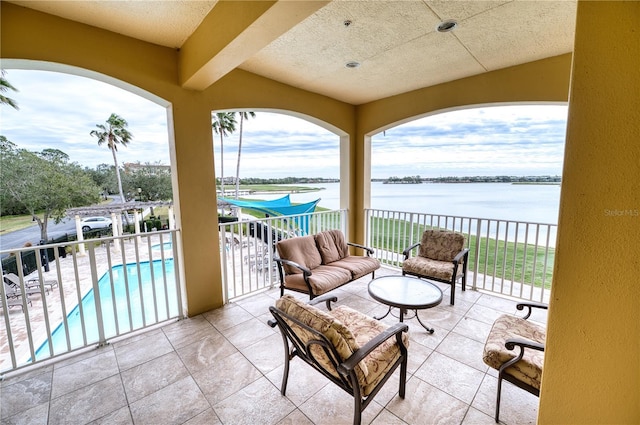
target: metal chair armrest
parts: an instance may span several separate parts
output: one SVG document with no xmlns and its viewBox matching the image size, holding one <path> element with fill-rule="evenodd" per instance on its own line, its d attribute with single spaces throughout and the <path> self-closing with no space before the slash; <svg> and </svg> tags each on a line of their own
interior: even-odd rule
<svg viewBox="0 0 640 425">
<path fill-rule="evenodd" d="M 299 269 L 307 276 L 312 275 L 311 271 L 305 267 L 297 263 L 290 260 L 274 257 L 274 261 L 281 264 L 286 264 Z"/>
<path fill-rule="evenodd" d="M 505 341 L 505 347 L 509 350 L 513 350 L 517 346 L 523 349 L 527 348 L 539 351 L 544 351 L 545 348 L 543 344 L 533 341 L 525 339 L 515 338 L 510 338 Z"/>
<path fill-rule="evenodd" d="M 331 306 L 331 302 L 337 302 L 338 299 L 337 296 L 329 294 L 325 294 L 320 296 L 319 296 L 307 302 L 307 304 L 311 305 L 315 305 L 321 303 L 321 302 L 325 302 L 328 310 L 332 310 Z"/>
<path fill-rule="evenodd" d="M 458 264 L 462 258 L 468 256 L 469 249 L 467 248 L 465 248 L 457 254 L 452 261 L 453 261 L 454 264 Z"/>
<path fill-rule="evenodd" d="M 527 314 L 522 318 L 524 319 L 528 319 L 532 313 L 532 308 L 548 309 L 548 305 L 547 304 L 530 301 L 526 302 L 524 302 L 516 304 L 516 309 L 521 311 L 525 308 L 527 308 Z"/>
<path fill-rule="evenodd" d="M 371 248 L 360 244 L 349 242 L 347 242 L 347 245 L 362 249 L 362 250 L 366 251 L 367 255 L 367 256 L 371 255 L 375 253 L 375 250 Z"/>
<path fill-rule="evenodd" d="M 420 242 L 417 242 L 412 245 L 404 250 L 402 254 L 404 255 L 404 260 L 408 259 L 411 251 L 412 250 L 420 245 Z"/>
<path fill-rule="evenodd" d="M 401 336 L 400 336 L 402 332 L 408 332 L 408 325 L 401 323 L 397 323 L 379 334 L 373 338 L 363 346 L 352 354 L 349 358 L 338 366 L 338 371 L 346 375 L 355 368 L 355 366 L 376 348 L 388 339 L 392 337 L 396 336 L 400 344 L 403 344 Z"/>
</svg>

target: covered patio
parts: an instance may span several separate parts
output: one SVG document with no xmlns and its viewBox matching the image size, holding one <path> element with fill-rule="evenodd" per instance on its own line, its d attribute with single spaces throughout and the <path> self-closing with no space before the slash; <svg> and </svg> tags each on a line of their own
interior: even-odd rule
<svg viewBox="0 0 640 425">
<path fill-rule="evenodd" d="M 279 296 L 279 289 L 274 289 L 189 318 L 168 324 L 56 362 L 10 376 L 0 383 L 1 419 L 3 423 L 46 423 L 51 424 L 90 423 L 129 424 L 173 423 L 178 424 L 351 424 L 353 398 L 298 359 L 293 360 L 286 398 L 279 395 L 284 362 L 282 341 L 278 330 L 267 325 L 270 315 L 268 309 Z M 494 424 L 496 373 L 481 361 L 484 341 L 494 319 L 502 313 L 516 313 L 515 302 L 468 289 L 460 293 L 454 307 L 447 303 L 419 313 L 422 320 L 436 328 L 433 335 L 428 334 L 415 319 L 408 320 L 410 339 L 407 396 L 403 401 L 397 395 L 397 372 L 363 413 L 363 423 L 376 425 L 441 423 L 446 424 Z M 501 422 L 508 424 L 536 423 L 538 398 L 508 383 L 503 386 Z M 368 276 L 335 291 L 339 302 L 370 315 L 382 314 L 387 308 L 371 299 L 367 292 Z M 382 268 L 378 276 L 399 273 L 395 270 Z M 388 316 L 384 321 L 392 325 L 398 319 Z M 447 285 L 442 285 L 446 300 Z"/>
<path fill-rule="evenodd" d="M 214 393 L 234 389 L 224 400 L 252 399 L 266 386 L 269 397 L 275 394 L 267 365 L 246 355 L 242 342 L 231 339 L 253 327 L 229 327 L 240 322 L 207 320 L 211 315 L 237 312 L 258 329 L 265 327 L 266 302 L 245 300 L 225 307 L 218 225 L 210 213 L 217 207 L 211 111 L 275 111 L 305 118 L 340 136 L 340 208 L 348 211 L 347 238 L 358 243 L 365 242 L 366 212 L 371 206 L 371 135 L 417 118 L 449 110 L 495 104 L 566 102 L 569 106 L 555 262 L 539 411 L 526 420 L 546 423 L 640 423 L 640 333 L 638 235 L 640 231 L 640 143 L 640 44 L 636 30 L 640 25 L 640 1 L 395 1 L 157 1 L 152 9 L 140 2 L 41 2 L 1 0 L 0 50 L 3 68 L 45 69 L 96 78 L 146 97 L 167 109 L 177 231 L 180 235 L 181 277 L 188 320 L 87 354 L 112 356 L 110 360 L 86 359 L 92 369 L 76 359 L 2 382 L 2 419 L 29 413 L 47 414 L 50 423 L 98 420 L 114 412 L 124 413 L 125 421 L 144 422 L 137 409 L 146 400 L 167 417 L 187 411 L 192 413 L 174 422 L 198 421 L 203 412 L 215 413 L 221 422 L 228 422 L 234 407 L 222 407 Z M 412 399 L 402 404 L 389 395 L 380 416 L 368 420 L 451 422 L 449 416 L 471 423 L 487 412 L 482 385 L 493 377 L 456 357 L 447 348 L 447 339 L 459 340 L 456 356 L 480 344 L 457 327 L 468 317 L 487 325 L 498 308 L 483 296 L 455 306 L 459 320 L 436 325 L 435 345 L 412 344 L 423 349 L 424 363 L 412 365 Z M 221 333 L 231 354 L 199 370 L 207 378 L 199 383 L 179 351 L 202 337 L 189 330 L 201 323 L 209 334 Z M 152 376 L 154 388 L 135 394 L 124 382 L 137 383 L 135 366 L 146 366 L 163 373 L 163 366 L 145 362 L 163 351 L 183 366 L 185 388 L 176 393 L 166 373 Z M 470 366 L 469 376 L 481 372 L 482 381 L 459 393 L 438 372 L 447 366 L 429 366 L 437 358 Z M 304 395 L 278 410 L 276 423 L 294 412 L 317 422 Z M 462 401 L 461 411 L 439 410 L 443 416 L 430 416 L 431 409 L 445 409 L 450 396 Z M 262 402 L 237 409 L 243 419 L 272 404 Z M 99 389 L 111 388 L 115 404 L 107 393 L 86 403 L 78 401 Z M 186 409 L 187 392 L 201 393 L 199 408 Z M 250 380 L 218 372 L 241 369 L 244 364 L 250 372 Z M 351 306 L 369 311 L 367 297 L 357 296 Z M 503 421 L 521 422 L 506 411 L 510 403 L 505 399 Z M 437 28 L 452 29 L 448 18 L 456 18 L 459 28 L 443 33 Z M 77 376 L 107 370 L 96 380 Z M 422 400 L 417 411 L 404 407 L 418 398 Z M 145 337 L 158 338 L 152 351 Z M 432 387 L 441 391 L 424 402 Z M 519 400 L 518 411 L 527 410 L 527 402 Z M 75 400 L 82 410 L 70 412 Z M 459 375 L 456 384 L 470 381 Z"/>
</svg>

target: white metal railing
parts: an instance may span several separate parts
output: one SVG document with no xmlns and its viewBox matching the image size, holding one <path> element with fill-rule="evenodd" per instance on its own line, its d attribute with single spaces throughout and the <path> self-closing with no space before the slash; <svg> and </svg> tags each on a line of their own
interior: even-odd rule
<svg viewBox="0 0 640 425">
<path fill-rule="evenodd" d="M 466 235 L 466 245 L 470 248 L 467 284 L 471 283 L 472 289 L 480 289 L 520 299 L 548 302 L 554 260 L 557 225 L 551 224 L 527 222 L 394 211 L 366 209 L 366 244 L 376 250 L 375 256 L 385 265 L 400 268 L 403 260 L 402 253 L 404 249 L 419 241 L 424 230 L 428 228 L 440 228 L 458 231 Z"/>
<path fill-rule="evenodd" d="M 178 229 L 155 232 L 36 246 L 0 251 L 0 255 L 13 255 L 16 260 L 14 270 L 2 269 L 2 280 L 10 283 L 11 271 L 16 272 L 18 283 L 15 287 L 7 284 L 0 289 L 0 306 L 2 310 L 0 328 L 0 374 L 90 346 L 104 344 L 111 339 L 172 319 L 183 317 L 182 296 L 179 276 Z M 25 275 L 23 257 L 34 251 L 37 268 L 32 274 Z M 81 255 L 80 244 L 84 244 L 86 255 Z M 52 258 L 45 257 L 45 252 L 52 253 Z M 14 290 L 19 291 L 19 296 L 11 295 Z"/>
<path fill-rule="evenodd" d="M 276 242 L 281 239 L 312 234 L 331 229 L 340 229 L 346 233 L 346 209 L 311 213 L 282 217 L 282 216 L 260 219 L 244 219 L 240 221 L 220 224 L 220 246 L 222 270 L 223 292 L 226 302 L 273 287 L 280 283 L 275 263 L 273 259 Z"/>
<path fill-rule="evenodd" d="M 0 328 L 0 374 L 92 345 L 103 344 L 113 338 L 183 315 L 177 250 L 179 230 L 168 230 L 134 235 L 95 239 L 81 242 L 86 246 L 86 255 L 80 255 L 79 242 L 68 242 L 0 251 L 0 255 L 15 255 L 21 296 L 6 298 L 11 287 L 0 287 L 0 306 L 2 310 Z M 402 250 L 420 239 L 423 230 L 429 227 L 444 228 L 464 233 L 470 250 L 468 283 L 471 287 L 526 300 L 548 301 L 555 250 L 556 225 L 503 220 L 367 209 L 365 244 L 375 249 L 375 255 L 385 266 L 399 268 L 402 262 Z M 277 286 L 279 278 L 273 259 L 275 243 L 279 240 L 337 228 L 348 234 L 346 209 L 280 217 L 252 219 L 220 224 L 220 249 L 222 264 L 223 293 L 226 302 Z M 35 251 L 36 271 L 28 275 L 23 272 L 23 255 Z M 46 248 L 53 254 L 47 266 L 42 259 Z M 58 286 L 45 285 L 52 280 L 58 281 Z M 2 270 L 3 280 L 10 271 Z M 28 287 L 35 281 L 36 291 Z"/>
</svg>

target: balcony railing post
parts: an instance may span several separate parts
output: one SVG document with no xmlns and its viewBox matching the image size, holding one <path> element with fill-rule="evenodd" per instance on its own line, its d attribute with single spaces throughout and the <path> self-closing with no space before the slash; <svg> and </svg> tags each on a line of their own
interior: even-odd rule
<svg viewBox="0 0 640 425">
<path fill-rule="evenodd" d="M 88 243 L 89 258 L 92 286 L 94 295 L 94 299 L 98 332 L 98 346 L 102 346 L 106 344 L 106 340 L 104 326 L 104 317 L 102 311 L 102 307 L 100 295 L 100 289 L 98 283 L 98 277 L 94 243 Z"/>
<path fill-rule="evenodd" d="M 472 287 L 473 290 L 477 289 L 477 280 L 479 271 L 480 253 L 481 239 L 481 235 L 482 219 L 477 219 L 476 230 L 475 252 L 474 255 L 474 265 Z"/>
</svg>

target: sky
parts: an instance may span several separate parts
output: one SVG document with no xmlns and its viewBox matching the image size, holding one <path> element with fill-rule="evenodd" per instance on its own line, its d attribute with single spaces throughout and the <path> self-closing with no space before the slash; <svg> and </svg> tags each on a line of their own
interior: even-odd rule
<svg viewBox="0 0 640 425">
<path fill-rule="evenodd" d="M 379 178 L 412 176 L 419 175 L 423 177 L 500 175 L 561 175 L 566 127 L 567 106 L 559 105 L 526 105 L 479 108 L 440 113 L 389 129 L 372 137 L 372 178 Z M 89 134 L 97 124 L 103 124 L 113 112 L 127 120 L 134 139 L 125 147 L 120 147 L 117 153 L 119 163 L 132 162 L 170 164 L 166 109 L 137 95 L 102 82 L 79 76 L 45 71 L 8 69 L 4 77 L 20 91 L 4 94 L 16 101 L 20 109 L 16 111 L 7 106 L 0 107 L 0 133 L 19 147 L 33 151 L 54 148 L 67 153 L 72 161 L 87 167 L 113 163 L 110 151 Z M 312 177 L 339 178 L 339 136 L 303 119 L 267 112 L 256 112 L 256 117 L 246 120 L 244 125 L 240 177 L 245 178 Z M 235 176 L 238 144 L 238 132 L 224 139 L 224 177 Z M 220 136 L 213 134 L 216 176 L 220 176 Z"/>
</svg>

